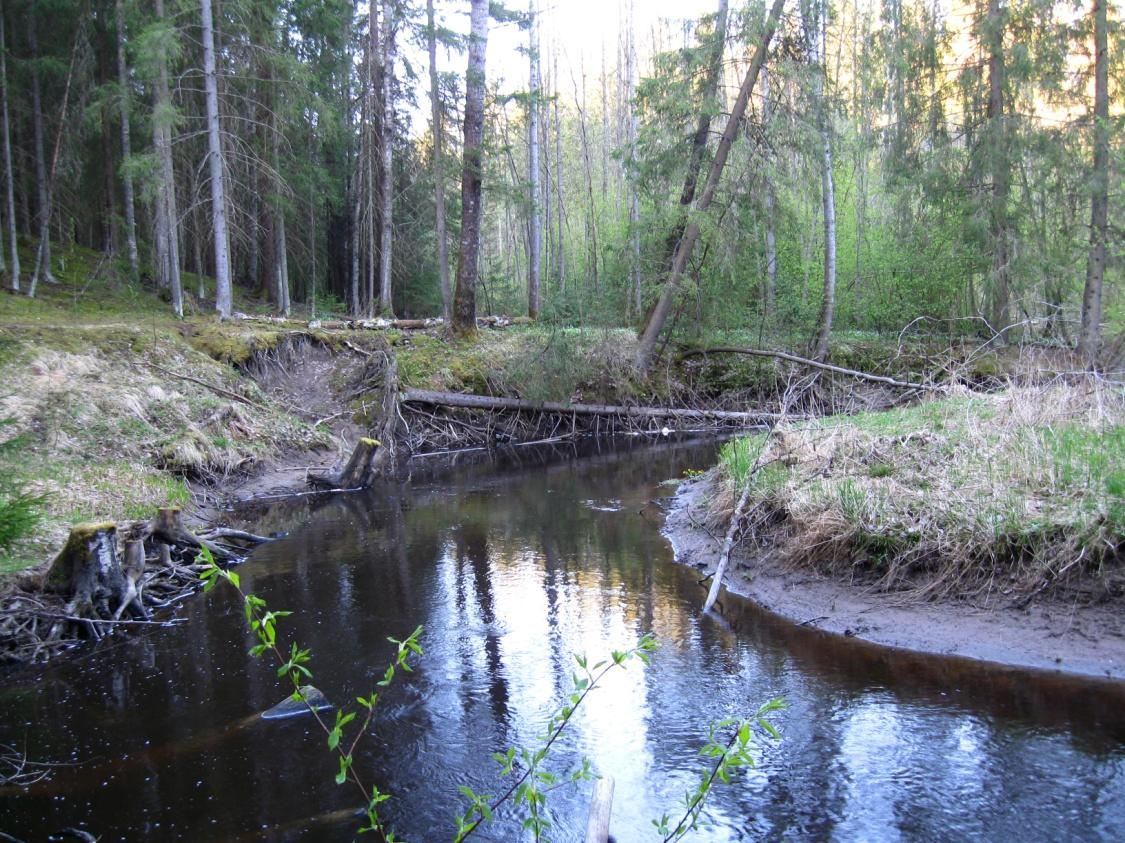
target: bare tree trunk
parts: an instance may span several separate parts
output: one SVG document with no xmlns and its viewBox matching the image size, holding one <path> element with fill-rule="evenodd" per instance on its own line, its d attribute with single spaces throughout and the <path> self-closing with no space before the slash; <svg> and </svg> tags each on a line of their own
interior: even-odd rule
<svg viewBox="0 0 1125 843">
<path fill-rule="evenodd" d="M 712 104 L 716 97 L 722 72 L 722 60 L 725 44 L 728 15 L 728 0 L 719 0 L 716 16 L 716 26 L 712 48 L 709 58 L 707 74 L 700 90 L 702 107 L 693 137 L 689 161 L 680 198 L 681 216 L 667 242 L 668 254 L 672 253 L 682 236 L 687 220 L 688 211 L 694 199 L 710 134 Z"/>
<path fill-rule="evenodd" d="M 380 270 L 379 313 L 385 316 L 393 316 L 392 295 L 393 219 L 393 199 L 394 185 L 393 162 L 393 138 L 395 117 L 393 98 L 394 67 L 396 55 L 394 4 L 388 0 L 383 0 L 382 43 L 382 130 L 380 134 L 381 171 L 380 178 Z"/>
<path fill-rule="evenodd" d="M 157 75 L 154 94 L 153 140 L 157 158 L 157 188 L 155 202 L 156 232 L 156 273 L 158 284 L 171 289 L 173 310 L 177 317 L 182 317 L 183 312 L 178 229 L 178 209 L 168 113 L 172 108 L 168 77 L 166 54 L 161 46 L 157 59 Z M 164 0 L 155 0 L 155 10 L 158 20 L 164 20 Z M 202 267 L 197 265 L 199 300 L 203 299 Z"/>
<path fill-rule="evenodd" d="M 566 292 L 566 261 L 565 220 L 565 180 L 562 150 L 562 127 L 559 111 L 560 89 L 558 71 L 558 41 L 552 41 L 553 52 L 552 59 L 553 67 L 552 72 L 555 82 L 553 110 L 555 128 L 556 190 L 557 209 L 556 222 L 558 231 L 557 240 L 557 268 L 559 292 Z"/>
<path fill-rule="evenodd" d="M 827 98 L 827 62 L 826 47 L 827 9 L 825 5 L 818 14 L 822 14 L 824 19 L 812 21 L 817 31 L 815 37 L 819 43 L 820 65 L 817 71 L 816 90 L 822 147 L 822 200 L 825 246 L 823 278 L 822 304 L 813 356 L 818 361 L 823 362 L 827 356 L 835 308 L 836 288 L 836 233 L 831 114 Z"/>
<path fill-rule="evenodd" d="M 608 95 L 608 83 L 605 52 L 604 36 L 601 46 L 601 152 L 601 196 L 604 205 L 608 193 L 609 171 L 609 153 L 610 141 L 608 116 L 609 112 Z"/>
<path fill-rule="evenodd" d="M 528 317 L 538 318 L 540 307 L 542 228 L 540 185 L 539 110 L 540 102 L 538 15 L 535 0 L 529 0 L 530 31 L 529 36 L 529 100 L 528 104 L 529 122 L 528 134 L 529 208 L 528 302 Z"/>
<path fill-rule="evenodd" d="M 470 33 L 466 79 L 462 187 L 462 219 L 454 307 L 453 329 L 455 333 L 464 334 L 475 332 L 476 306 L 481 217 L 481 194 L 483 171 L 483 136 L 486 51 L 489 21 L 489 0 L 472 0 Z"/>
<path fill-rule="evenodd" d="M 442 147 L 443 139 L 443 123 L 439 81 L 436 58 L 436 36 L 433 0 L 427 0 L 427 42 L 429 57 L 433 145 L 433 165 L 434 169 L 437 255 L 443 317 L 448 325 L 452 317 L 452 306 L 447 249 L 445 210 L 444 166 Z"/>
<path fill-rule="evenodd" d="M 205 92 L 213 221 L 214 254 L 216 285 L 216 309 L 221 317 L 230 317 L 232 308 L 232 292 L 229 256 L 229 235 L 227 227 L 226 202 L 223 170 L 224 164 L 220 132 L 211 0 L 201 0 Z"/>
<path fill-rule="evenodd" d="M 3 10 L 0 10 L 0 111 L 2 113 L 3 149 L 5 167 L 6 199 L 8 232 L 11 255 L 10 288 L 13 292 L 20 292 L 20 266 L 15 211 L 14 178 L 11 149 L 6 59 L 7 52 L 4 29 Z"/>
<path fill-rule="evenodd" d="M 992 270 L 992 298 L 990 316 L 993 330 L 999 331 L 998 343 L 1003 344 L 1007 339 L 1004 329 L 1008 327 L 1010 320 L 1010 222 L 1008 214 L 1008 201 L 1010 189 L 1010 164 L 1008 156 L 1008 131 L 1004 100 L 1005 66 L 1003 40 L 1004 18 L 1000 0 L 988 0 L 988 10 L 985 24 L 989 55 L 988 61 L 989 97 L 987 114 L 990 128 L 989 148 L 992 191 L 990 230 L 993 251 Z"/>
<path fill-rule="evenodd" d="M 641 265 L 640 221 L 639 202 L 636 187 L 636 156 L 637 124 L 636 111 L 633 103 L 637 85 L 637 58 L 636 54 L 634 0 L 629 0 L 628 11 L 626 54 L 626 120 L 628 167 L 627 205 L 630 242 L 630 264 L 629 269 L 631 290 L 627 297 L 627 314 L 635 314 L 639 319 L 642 313 L 642 288 Z"/>
<path fill-rule="evenodd" d="M 590 264 L 593 290 L 598 291 L 600 286 L 598 261 L 599 257 L 597 215 L 597 208 L 594 193 L 594 178 L 590 150 L 586 101 L 586 75 L 583 61 L 581 69 L 582 83 L 580 97 L 576 85 L 575 96 L 576 106 L 579 110 L 581 147 L 583 158 L 588 206 L 587 210 L 586 229 L 590 246 Z"/>
<path fill-rule="evenodd" d="M 747 107 L 749 99 L 772 40 L 785 0 L 774 0 L 763 34 L 719 142 L 702 194 L 693 204 L 687 225 L 676 247 L 661 296 L 653 310 L 641 336 L 635 365 L 639 374 L 645 374 L 651 361 L 656 341 L 668 318 L 682 277 L 700 231 L 699 217 L 709 208 L 713 200 L 732 145 Z"/>
<path fill-rule="evenodd" d="M 35 17 L 37 11 L 33 8 L 28 10 L 28 39 L 31 52 L 32 100 L 32 114 L 36 183 L 38 199 L 37 217 L 40 241 L 28 295 L 33 297 L 40 272 L 48 283 L 56 283 L 51 266 L 50 231 L 50 201 L 44 149 L 44 136 L 40 76 L 38 67 L 39 59 Z"/>
<path fill-rule="evenodd" d="M 1096 367 L 1101 342 L 1100 331 L 1103 279 L 1106 260 L 1106 248 L 1108 233 L 1109 129 L 1107 0 L 1093 0 L 1095 51 L 1095 94 L 1093 136 L 1094 153 L 1092 179 L 1090 242 L 1081 317 L 1081 333 L 1079 343 L 1079 351 L 1085 365 L 1092 370 Z"/>
<path fill-rule="evenodd" d="M 764 300 L 764 313 L 767 319 L 772 319 L 776 313 L 776 291 L 777 269 L 775 201 L 772 173 L 767 173 L 765 179 L 765 199 L 766 223 L 765 242 L 766 282 Z M 768 133 L 771 117 L 771 104 L 768 67 L 763 66 L 761 73 L 763 107 L 762 118 L 764 131 Z M 768 168 L 772 167 L 773 159 L 767 154 L 766 163 Z"/>
<path fill-rule="evenodd" d="M 126 39 L 123 4 L 122 0 L 115 0 L 115 15 L 116 21 L 118 82 L 120 90 L 120 126 L 123 163 L 122 172 L 127 249 L 131 275 L 134 280 L 139 277 L 139 260 L 137 244 L 133 179 L 129 167 L 131 147 L 129 107 L 129 84 L 125 50 Z"/>
</svg>

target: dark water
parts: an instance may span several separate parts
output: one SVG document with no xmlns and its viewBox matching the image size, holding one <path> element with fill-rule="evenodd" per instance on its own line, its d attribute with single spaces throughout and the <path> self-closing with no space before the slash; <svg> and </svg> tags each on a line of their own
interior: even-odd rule
<svg viewBox="0 0 1125 843">
<path fill-rule="evenodd" d="M 787 625 L 734 598 L 723 598 L 723 618 L 699 616 L 703 591 L 694 572 L 673 565 L 651 500 L 668 492 L 658 482 L 712 462 L 713 444 L 638 446 L 613 451 L 554 463 L 520 451 L 520 464 L 470 468 L 436 480 L 359 495 L 289 500 L 252 515 L 260 529 L 291 528 L 290 538 L 262 548 L 240 571 L 244 587 L 295 613 L 281 629 L 313 650 L 316 683 L 331 698 L 344 701 L 369 691 L 392 653 L 385 639 L 424 624 L 426 653 L 414 674 L 391 689 L 356 763 L 367 779 L 396 794 L 383 811 L 410 841 L 449 840 L 460 801 L 457 784 L 498 793 L 491 753 L 510 745 L 531 745 L 569 687 L 573 651 L 599 656 L 652 630 L 663 643 L 651 667 L 631 664 L 594 693 L 556 749 L 557 768 L 588 755 L 595 769 L 617 780 L 612 827 L 618 841 L 655 840 L 650 819 L 677 808 L 702 765 L 697 754 L 708 720 L 747 712 L 772 696 L 785 696 L 790 707 L 776 718 L 785 740 L 762 751 L 760 767 L 715 795 L 701 840 L 797 839 L 888 840 L 1125 840 L 1125 687 L 899 654 Z M 0 790 L 0 830 L 28 841 L 80 823 L 103 840 L 350 840 L 355 792 L 333 784 L 334 763 L 307 718 L 267 722 L 252 717 L 283 696 L 271 667 L 245 655 L 251 642 L 230 591 L 218 590 L 183 606 L 184 625 L 108 642 L 45 668 L 7 674 L 0 689 L 0 742 L 25 747 L 33 758 L 74 762 L 28 790 Z M 552 792 L 553 840 L 580 840 L 590 786 Z M 511 840 L 517 836 L 509 820 L 476 839 Z"/>
</svg>

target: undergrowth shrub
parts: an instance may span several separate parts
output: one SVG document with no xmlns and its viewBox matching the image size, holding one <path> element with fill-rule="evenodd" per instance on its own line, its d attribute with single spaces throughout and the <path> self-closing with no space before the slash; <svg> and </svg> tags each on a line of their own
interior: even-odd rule
<svg viewBox="0 0 1125 843">
<path fill-rule="evenodd" d="M 45 496 L 33 493 L 27 489 L 26 485 L 13 479 L 8 472 L 0 473 L 0 553 L 7 553 L 18 540 L 30 534 L 39 524 L 43 517 L 42 508 L 45 502 Z M 9 457 L 27 445 L 26 437 L 21 435 L 12 437 L 0 443 L 0 460 Z M 0 434 L 14 423 L 14 419 L 2 419 L 0 423 Z"/>
</svg>

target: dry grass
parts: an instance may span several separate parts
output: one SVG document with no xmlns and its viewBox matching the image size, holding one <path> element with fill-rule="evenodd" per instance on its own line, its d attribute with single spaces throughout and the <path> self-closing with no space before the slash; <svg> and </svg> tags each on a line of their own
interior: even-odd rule
<svg viewBox="0 0 1125 843">
<path fill-rule="evenodd" d="M 984 601 L 1019 598 L 1063 586 L 1094 597 L 1122 589 L 1120 558 L 1125 531 L 1125 395 L 1121 389 L 1091 378 L 1075 384 L 1016 388 L 992 395 L 961 394 L 901 409 L 781 425 L 772 433 L 729 444 L 724 450 L 714 512 L 729 512 L 736 487 L 751 482 L 758 526 L 757 537 L 787 563 L 814 565 L 917 598 L 971 596 Z"/>
<path fill-rule="evenodd" d="M 27 445 L 0 458 L 0 469 L 48 499 L 45 526 L 0 562 L 0 572 L 41 563 L 51 556 L 74 521 L 137 518 L 149 514 L 156 505 L 188 503 L 188 480 L 213 482 L 240 471 L 249 471 L 284 447 L 322 444 L 323 436 L 270 404 L 252 382 L 188 345 L 174 332 L 155 334 L 144 329 L 60 326 L 58 341 L 40 331 L 9 330 L 0 349 L 0 377 L 5 385 L 0 402 L 0 419 L 13 419 L 3 432 L 6 437 L 22 435 Z M 190 376 L 251 399 L 257 407 L 240 403 L 196 383 L 167 376 L 156 367 Z"/>
</svg>

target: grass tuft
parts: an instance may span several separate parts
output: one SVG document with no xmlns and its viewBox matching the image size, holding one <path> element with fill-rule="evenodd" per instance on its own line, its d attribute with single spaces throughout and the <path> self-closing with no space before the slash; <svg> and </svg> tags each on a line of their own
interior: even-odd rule
<svg viewBox="0 0 1125 843">
<path fill-rule="evenodd" d="M 1125 576 L 1120 565 L 1125 539 L 1125 393 L 1093 379 L 1079 384 L 1013 388 L 994 395 L 960 395 L 893 410 L 779 425 L 769 436 L 757 435 L 726 444 L 721 452 L 720 469 L 728 489 L 742 488 L 752 471 L 753 503 L 768 504 L 783 560 L 872 578 L 878 587 L 926 598 L 953 595 L 999 598 L 1073 586 L 1089 596 L 1125 590 Z M 720 507 L 733 495 L 716 495 Z"/>
</svg>

